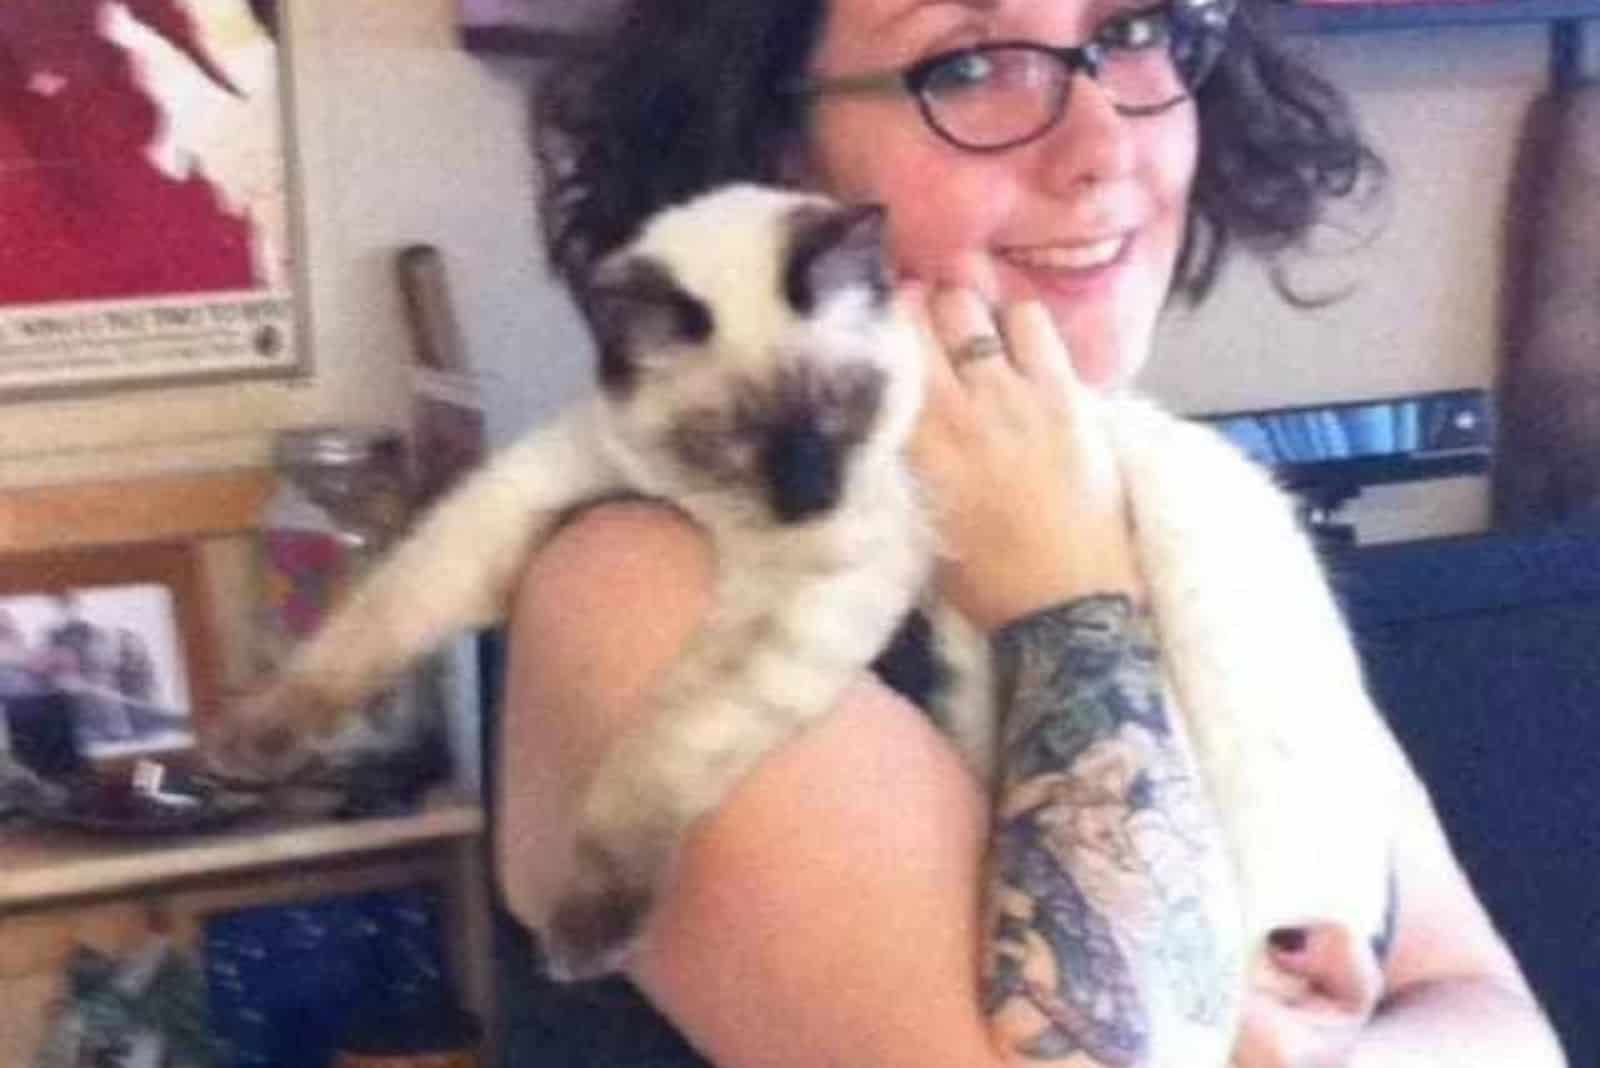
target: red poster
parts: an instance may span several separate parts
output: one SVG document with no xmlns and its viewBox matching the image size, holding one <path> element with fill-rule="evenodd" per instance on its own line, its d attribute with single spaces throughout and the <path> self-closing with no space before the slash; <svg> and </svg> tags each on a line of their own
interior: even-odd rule
<svg viewBox="0 0 1600 1068">
<path fill-rule="evenodd" d="M 299 365 L 281 55 L 272 0 L 3 0 L 0 4 L 0 399 L 57 391 L 291 371 Z"/>
</svg>

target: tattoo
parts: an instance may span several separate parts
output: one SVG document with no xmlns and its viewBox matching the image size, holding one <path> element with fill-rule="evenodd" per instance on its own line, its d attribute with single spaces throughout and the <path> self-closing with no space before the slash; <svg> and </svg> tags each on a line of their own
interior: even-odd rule
<svg viewBox="0 0 1600 1068">
<path fill-rule="evenodd" d="M 1387 879 L 1386 904 L 1380 928 L 1371 938 L 1371 946 L 1380 965 L 1386 965 L 1392 951 L 1397 928 L 1398 912 L 1398 881 L 1394 864 L 1391 858 Z"/>
<path fill-rule="evenodd" d="M 995 639 L 995 662 L 1005 713 L 1000 792 L 993 838 L 990 931 L 984 982 L 985 1012 L 1023 1022 L 1029 1035 L 1017 1047 L 1028 1057 L 1057 1060 L 1082 1052 L 1104 1065 L 1132 1065 L 1147 1055 L 1152 1025 L 1141 985 L 1158 984 L 1185 1018 L 1200 1025 L 1220 1022 L 1228 1007 L 1227 985 L 1218 981 L 1231 967 L 1207 919 L 1204 855 L 1215 837 L 1196 784 L 1180 752 L 1166 708 L 1159 659 L 1150 620 L 1124 596 L 1094 596 L 1047 610 L 1005 627 Z"/>
</svg>

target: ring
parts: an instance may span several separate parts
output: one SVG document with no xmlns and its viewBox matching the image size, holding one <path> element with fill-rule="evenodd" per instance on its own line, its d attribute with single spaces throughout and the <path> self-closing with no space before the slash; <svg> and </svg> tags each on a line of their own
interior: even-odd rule
<svg viewBox="0 0 1600 1068">
<path fill-rule="evenodd" d="M 968 338 L 955 347 L 951 354 L 952 365 L 958 369 L 972 363 L 997 356 L 1004 355 L 1006 351 L 1005 345 L 1001 338 L 994 334 L 980 334 Z"/>
</svg>

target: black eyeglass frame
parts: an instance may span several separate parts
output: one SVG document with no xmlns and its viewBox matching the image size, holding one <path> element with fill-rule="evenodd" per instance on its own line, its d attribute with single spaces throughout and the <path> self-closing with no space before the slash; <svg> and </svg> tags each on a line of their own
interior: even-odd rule
<svg viewBox="0 0 1600 1068">
<path fill-rule="evenodd" d="M 1093 39 L 1081 45 L 1054 46 L 1035 41 L 1011 39 L 990 41 L 936 53 L 906 67 L 808 79 L 795 84 L 791 91 L 803 95 L 904 92 L 916 101 L 925 124 L 940 138 L 963 151 L 982 154 L 1003 152 L 1040 139 L 1057 126 L 1066 114 L 1073 76 L 1080 72 L 1097 81 L 1111 46 Z M 998 51 L 1025 51 L 1050 56 L 1066 69 L 1068 76 L 1062 81 L 1048 119 L 1029 134 L 994 144 L 974 144 L 952 135 L 937 119 L 928 84 L 945 65 L 964 57 Z M 1201 72 L 1176 97 L 1153 105 L 1132 106 L 1110 101 L 1117 112 L 1130 117 L 1146 117 L 1166 111 L 1194 95 L 1214 71 L 1225 46 L 1237 0 L 1193 3 L 1181 0 L 1172 1 L 1121 14 L 1125 18 L 1164 12 L 1168 18 L 1168 32 L 1177 37 L 1197 38 L 1211 53 L 1203 58 Z M 1184 8 L 1192 9 L 1188 16 L 1177 13 Z"/>
</svg>

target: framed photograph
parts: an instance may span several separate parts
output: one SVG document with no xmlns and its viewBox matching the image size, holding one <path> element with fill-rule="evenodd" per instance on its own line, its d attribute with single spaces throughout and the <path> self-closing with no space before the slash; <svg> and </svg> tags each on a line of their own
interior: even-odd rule
<svg viewBox="0 0 1600 1068">
<path fill-rule="evenodd" d="M 289 104 L 277 0 L 55 0 L 7 5 L 0 27 L 0 71 L 0 310 L 0 400 L 304 372 L 307 364 L 301 321 L 299 245 L 288 124 Z"/>
<path fill-rule="evenodd" d="M 157 755 L 170 756 L 194 750 L 199 719 L 216 708 L 217 680 L 214 644 L 197 545 L 190 543 L 154 543 L 137 545 L 107 546 L 0 557 L 0 715 L 14 751 L 24 742 L 20 735 L 70 737 L 78 754 L 94 763 L 118 762 Z M 40 715 L 68 716 L 71 725 L 36 722 Z"/>
</svg>

